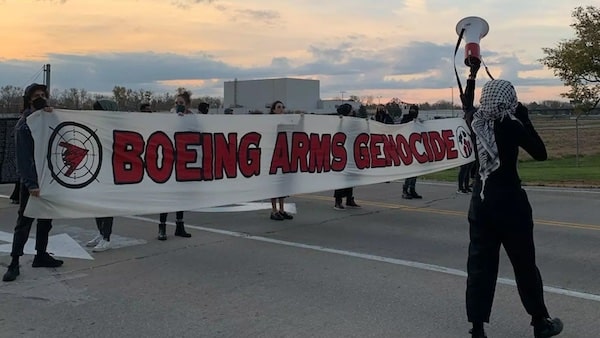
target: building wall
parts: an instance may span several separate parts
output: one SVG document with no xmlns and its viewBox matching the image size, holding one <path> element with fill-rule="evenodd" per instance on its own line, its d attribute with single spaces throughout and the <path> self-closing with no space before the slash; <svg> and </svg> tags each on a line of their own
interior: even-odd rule
<svg viewBox="0 0 600 338">
<path fill-rule="evenodd" d="M 320 99 L 320 82 L 317 80 L 311 80 L 287 78 L 279 78 L 277 79 L 245 80 L 233 81 L 226 81 L 224 84 L 224 107 L 228 107 L 243 106 L 235 110 L 237 111 L 242 109 L 246 112 L 250 110 L 261 110 L 268 114 L 270 104 L 277 100 L 283 101 L 287 111 L 312 111 L 317 109 Z"/>
</svg>

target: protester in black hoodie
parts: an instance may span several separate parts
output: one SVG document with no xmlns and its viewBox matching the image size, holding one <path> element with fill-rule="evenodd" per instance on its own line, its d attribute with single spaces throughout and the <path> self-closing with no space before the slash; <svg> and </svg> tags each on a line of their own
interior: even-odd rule
<svg viewBox="0 0 600 338">
<path fill-rule="evenodd" d="M 17 220 L 14 231 L 11 255 L 12 259 L 6 272 L 3 276 L 3 282 L 14 281 L 20 273 L 19 264 L 19 259 L 23 254 L 23 250 L 28 238 L 34 219 L 23 215 L 31 195 L 35 198 L 40 197 L 40 191 L 34 157 L 34 141 L 27 123 L 27 117 L 37 110 L 42 110 L 47 113 L 54 109 L 48 105 L 47 101 L 49 96 L 47 86 L 35 83 L 25 89 L 24 98 L 25 108 L 21 118 L 15 127 L 16 132 L 15 139 L 16 146 L 17 172 L 20 178 L 20 202 Z M 54 268 L 62 265 L 64 261 L 55 259 L 47 253 L 48 235 L 52 227 L 52 219 L 38 219 L 36 230 L 36 253 L 31 267 L 49 267 Z"/>
</svg>

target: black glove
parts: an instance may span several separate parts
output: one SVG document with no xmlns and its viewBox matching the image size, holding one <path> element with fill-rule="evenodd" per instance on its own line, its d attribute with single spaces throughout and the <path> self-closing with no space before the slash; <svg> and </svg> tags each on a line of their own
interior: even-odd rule
<svg viewBox="0 0 600 338">
<path fill-rule="evenodd" d="M 524 124 L 531 124 L 531 122 L 528 115 L 528 109 L 520 102 L 518 102 L 514 116 L 518 119 Z"/>
</svg>

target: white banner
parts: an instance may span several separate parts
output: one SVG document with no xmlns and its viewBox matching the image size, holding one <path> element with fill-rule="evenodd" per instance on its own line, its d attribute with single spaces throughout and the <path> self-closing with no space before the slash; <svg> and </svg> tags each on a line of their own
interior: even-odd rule
<svg viewBox="0 0 600 338">
<path fill-rule="evenodd" d="M 213 207 L 277 197 L 371 184 L 422 175 L 462 165 L 475 159 L 466 123 L 460 118 L 434 120 L 397 125 L 386 125 L 370 120 L 350 117 L 307 115 L 190 115 L 56 110 L 52 113 L 34 113 L 27 120 L 35 141 L 35 157 L 41 192 L 40 198 L 30 198 L 25 214 L 31 218 L 74 218 L 146 214 Z"/>
</svg>

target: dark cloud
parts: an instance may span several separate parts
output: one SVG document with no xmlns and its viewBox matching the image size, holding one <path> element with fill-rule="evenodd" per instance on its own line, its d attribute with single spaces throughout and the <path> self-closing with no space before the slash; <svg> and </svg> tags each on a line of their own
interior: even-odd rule
<svg viewBox="0 0 600 338">
<path fill-rule="evenodd" d="M 453 52 L 455 46 L 448 44 L 437 44 L 426 42 L 411 42 L 404 46 L 378 50 L 366 50 L 358 43 L 345 41 L 334 47 L 316 44 L 309 47 L 310 60 L 303 62 L 275 55 L 268 65 L 254 67 L 243 67 L 221 61 L 217 57 L 204 53 L 189 55 L 149 52 L 82 55 L 50 54 L 47 61 L 39 62 L 0 59 L 0 86 L 9 84 L 23 86 L 34 80 L 41 81 L 40 72 L 43 63 L 50 63 L 52 67 L 52 83 L 55 88 L 84 88 L 92 92 L 110 92 L 116 84 L 134 89 L 142 88 L 159 92 L 171 91 L 176 85 L 166 86 L 165 81 L 198 80 L 208 80 L 205 85 L 190 89 L 196 94 L 222 96 L 223 82 L 237 78 L 241 80 L 263 78 L 302 76 L 321 80 L 322 97 L 336 96 L 341 89 L 349 93 L 390 89 L 435 89 L 448 88 L 455 85 Z M 513 82 L 516 86 L 535 85 L 560 85 L 560 81 L 552 77 L 545 78 L 521 77 L 523 72 L 542 69 L 542 65 L 522 63 L 517 56 L 487 51 L 485 62 L 499 74 L 491 74 L 497 78 L 504 78 Z M 460 51 L 455 64 L 461 73 L 466 71 Z"/>
<path fill-rule="evenodd" d="M 172 0 L 171 3 L 176 6 L 180 8 L 185 9 L 189 8 L 193 5 L 202 3 L 206 3 L 209 4 L 214 2 L 217 0 Z"/>
<path fill-rule="evenodd" d="M 279 13 L 275 11 L 269 10 L 250 10 L 237 10 L 238 15 L 242 16 L 253 21 L 259 21 L 265 23 L 271 24 L 276 22 L 281 17 Z"/>
<path fill-rule="evenodd" d="M 278 12 L 273 10 L 263 9 L 255 9 L 234 7 L 230 5 L 221 3 L 219 4 L 215 4 L 214 8 L 222 12 L 223 15 L 227 16 L 229 20 L 236 22 L 252 23 L 254 24 L 259 23 L 263 24 L 272 25 L 279 23 L 282 15 Z"/>
</svg>

